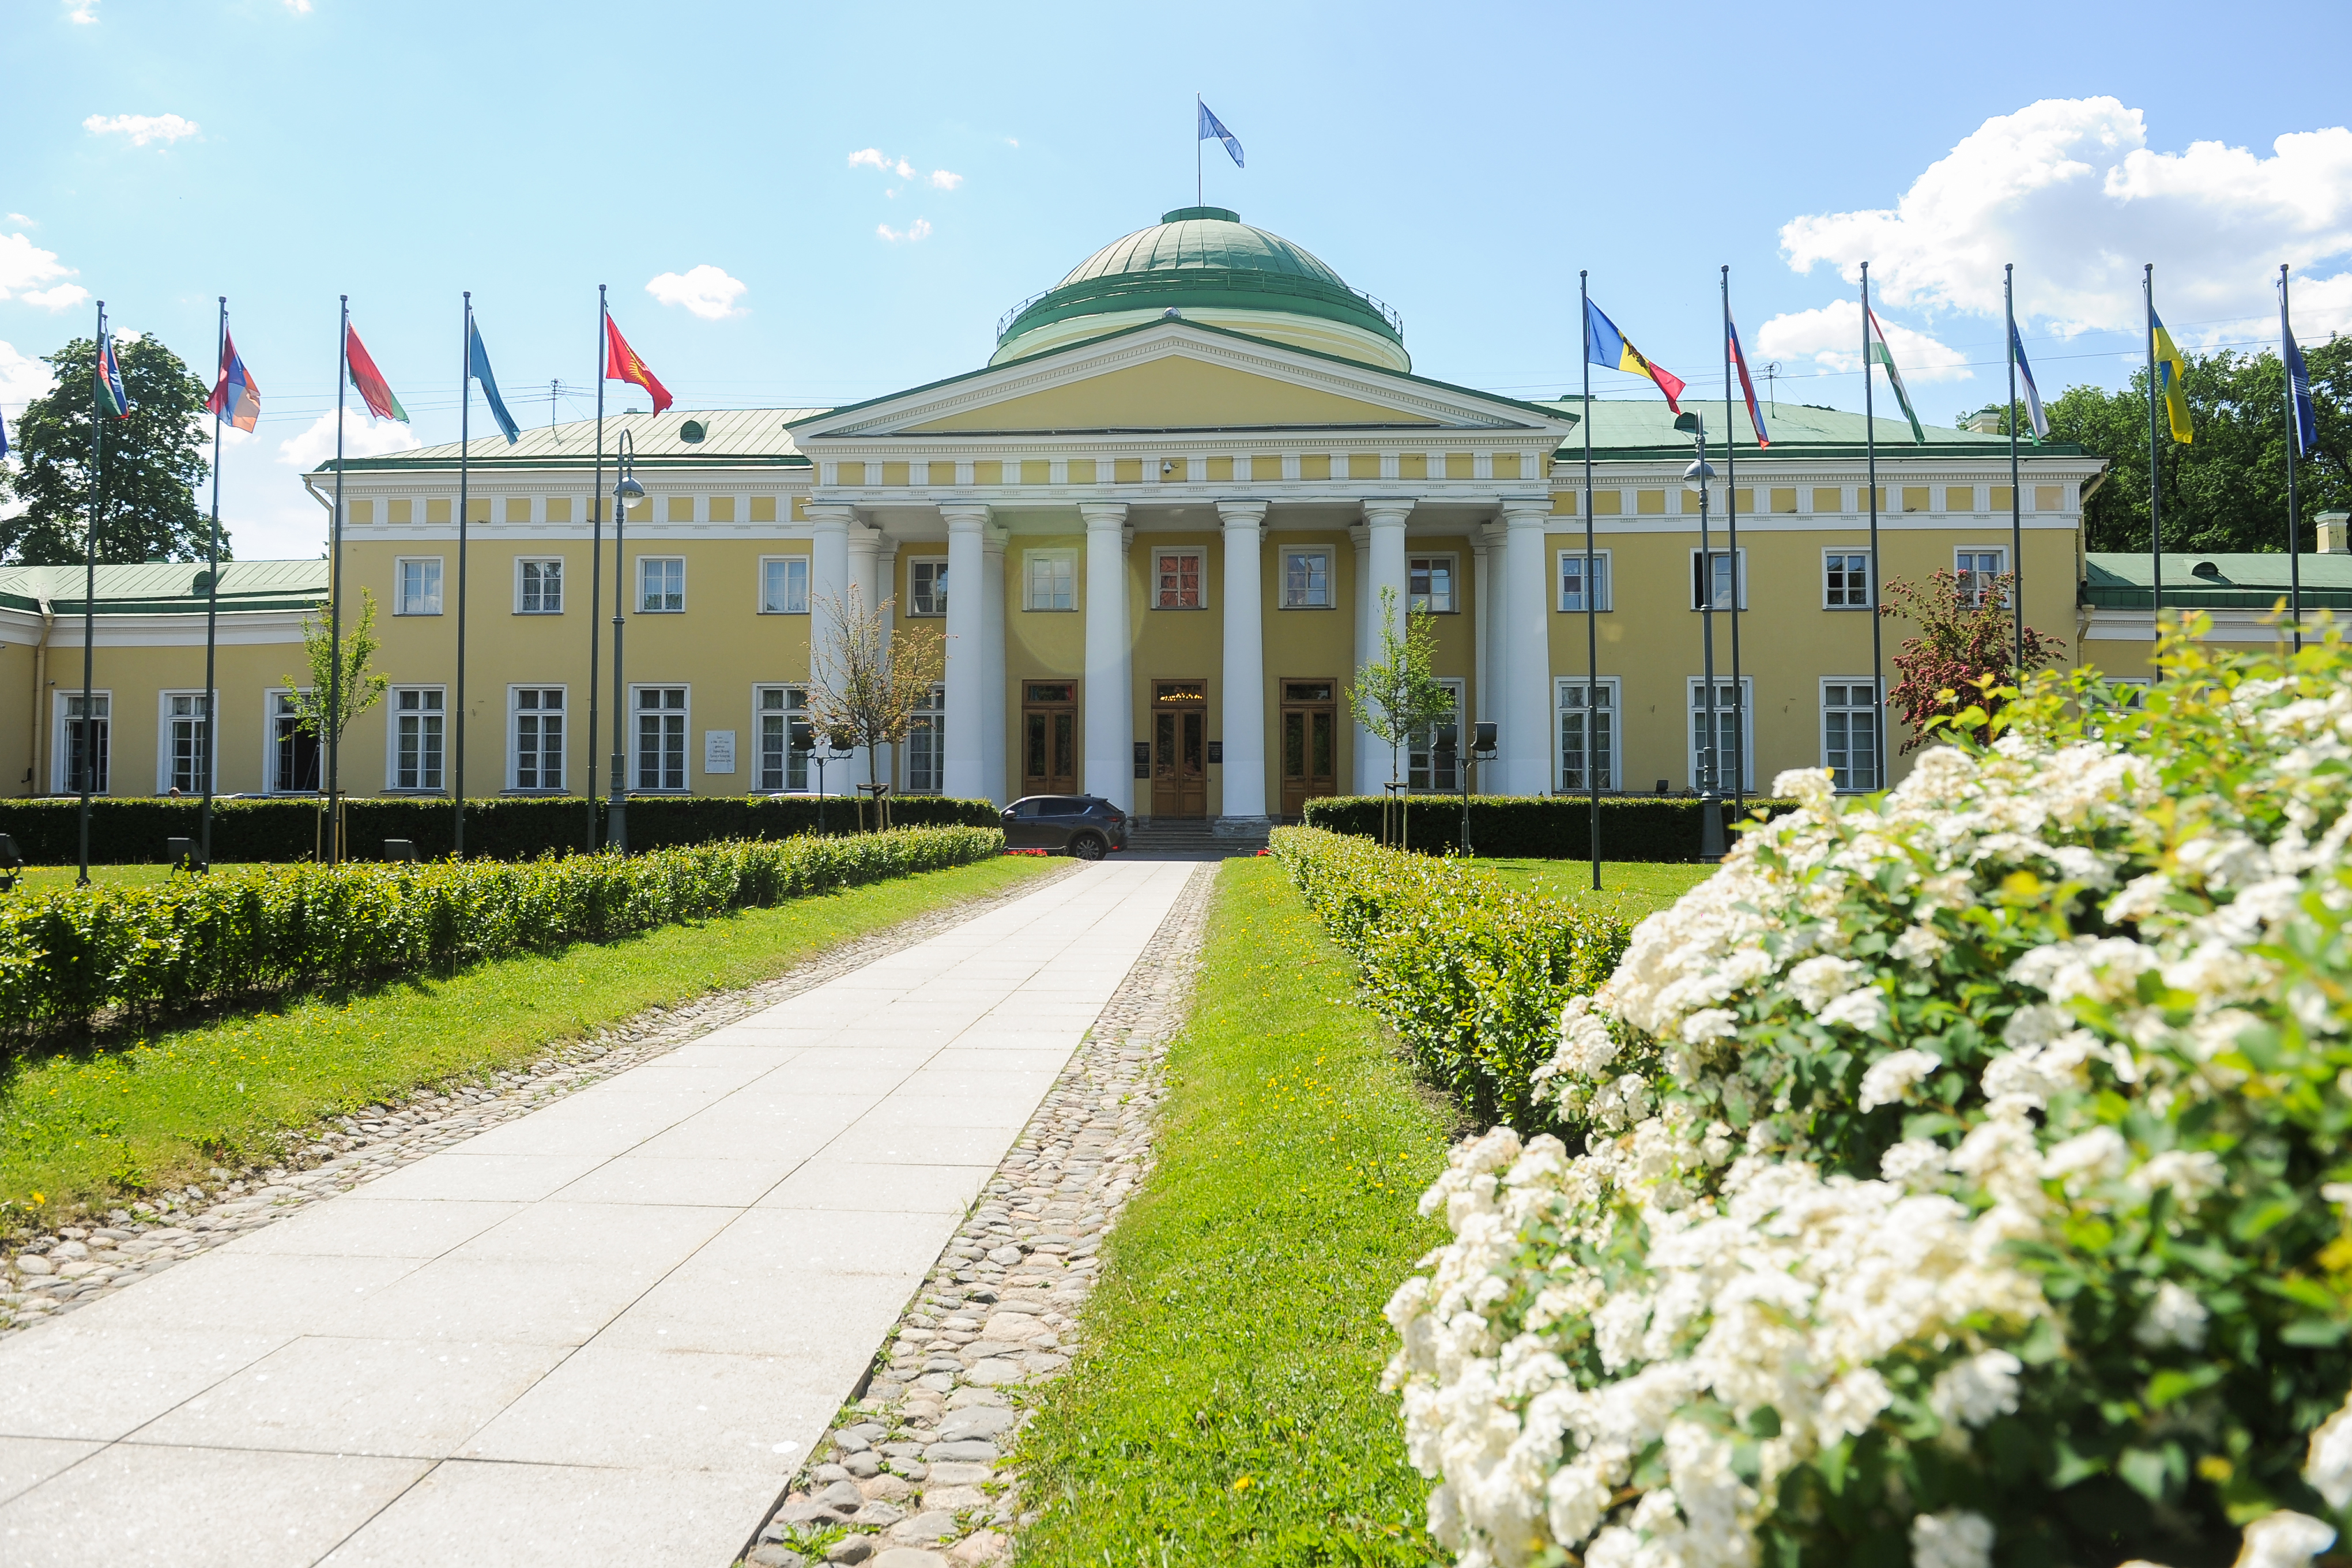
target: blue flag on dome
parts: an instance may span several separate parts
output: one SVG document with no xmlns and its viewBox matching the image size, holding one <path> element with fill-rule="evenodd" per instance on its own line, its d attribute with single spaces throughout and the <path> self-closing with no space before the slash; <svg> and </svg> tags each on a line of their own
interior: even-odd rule
<svg viewBox="0 0 2352 1568">
<path fill-rule="evenodd" d="M 1198 128 L 1196 140 L 1220 140 L 1237 167 L 1244 166 L 1244 151 L 1240 142 L 1205 105 L 1196 98 L 1198 115 Z"/>
</svg>

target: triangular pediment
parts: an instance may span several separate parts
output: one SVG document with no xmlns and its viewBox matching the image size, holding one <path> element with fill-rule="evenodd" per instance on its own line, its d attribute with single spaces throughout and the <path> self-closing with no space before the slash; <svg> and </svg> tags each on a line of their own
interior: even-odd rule
<svg viewBox="0 0 2352 1568">
<path fill-rule="evenodd" d="M 1175 321 L 1154 323 L 795 423 L 793 435 L 803 443 L 835 438 L 1294 429 L 1565 431 L 1573 422 L 1553 411 L 1201 324 Z"/>
</svg>

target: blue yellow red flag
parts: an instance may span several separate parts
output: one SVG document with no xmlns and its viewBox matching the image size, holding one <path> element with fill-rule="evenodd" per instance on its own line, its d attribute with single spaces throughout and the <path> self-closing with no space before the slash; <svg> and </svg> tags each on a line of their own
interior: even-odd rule
<svg viewBox="0 0 2352 1568">
<path fill-rule="evenodd" d="M 2179 444 L 2191 444 L 2193 435 L 2189 407 L 2185 390 L 2186 363 L 2160 320 L 2151 311 L 2153 356 L 2158 392 L 2165 403 L 2171 437 Z"/>
<path fill-rule="evenodd" d="M 1593 363 L 1645 376 L 1653 381 L 1665 397 L 1671 411 L 1680 415 L 1678 398 L 1686 384 L 1644 357 L 1620 331 L 1599 307 L 1587 300 L 1588 359 Z"/>
</svg>

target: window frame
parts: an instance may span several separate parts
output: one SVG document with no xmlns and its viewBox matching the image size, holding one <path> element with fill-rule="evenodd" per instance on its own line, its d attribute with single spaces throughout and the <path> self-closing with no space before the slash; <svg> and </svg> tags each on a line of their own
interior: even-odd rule
<svg viewBox="0 0 2352 1568">
<path fill-rule="evenodd" d="M 404 556 L 394 557 L 394 615 L 397 616 L 436 616 L 444 614 L 446 573 L 443 556 Z M 428 574 L 431 582 L 430 608 L 409 609 L 406 590 L 406 569 L 413 565 L 430 569 Z"/>
<path fill-rule="evenodd" d="M 1076 550 L 1070 547 L 1024 548 L 1022 555 L 1023 613 L 1055 614 L 1076 614 L 1080 608 L 1079 574 Z M 1066 568 L 1069 588 L 1069 605 L 1049 604 L 1037 603 L 1035 567 L 1042 563 L 1049 563 Z M 1049 593 L 1049 597 L 1059 596 Z"/>
<path fill-rule="evenodd" d="M 1738 681 L 1739 729 L 1734 739 L 1740 752 L 1732 767 L 1725 769 L 1716 782 L 1717 793 L 1727 798 L 1738 794 L 1753 796 L 1758 793 L 1754 762 L 1755 699 L 1753 676 L 1742 675 Z M 1700 787 L 1701 774 L 1695 722 L 1705 713 L 1697 696 L 1707 683 L 1704 675 L 1685 676 L 1686 721 L 1683 728 L 1686 754 L 1686 776 L 1695 794 Z M 1729 676 L 1718 672 L 1714 681 L 1718 688 L 1734 685 Z M 1724 714 L 1720 706 L 1717 710 L 1718 723 Z"/>
<path fill-rule="evenodd" d="M 807 688 L 804 683 L 761 682 L 752 687 L 751 737 L 753 754 L 750 770 L 755 795 L 805 794 L 810 792 L 808 752 L 794 753 L 791 748 L 791 726 L 794 713 L 805 714 Z M 779 713 L 783 721 L 782 758 L 779 776 L 782 782 L 773 785 L 767 784 L 766 719 Z M 780 709 L 768 709 L 764 699 L 770 692 L 783 693 L 785 700 Z M 793 783 L 796 755 L 799 783 Z"/>
<path fill-rule="evenodd" d="M 1964 571 L 1960 563 L 1964 557 L 1993 555 L 2000 563 L 1991 574 L 1996 577 L 2006 574 L 2011 569 L 2009 565 L 2009 548 L 2005 545 L 1962 544 L 1953 546 L 1953 569 L 1956 578 Z M 1980 604 L 1984 595 L 1979 594 L 1975 596 Z M 2000 607 L 2007 607 L 2005 597 Z"/>
<path fill-rule="evenodd" d="M 207 698 L 203 689 L 163 688 L 158 691 L 158 727 L 156 758 L 156 795 L 164 796 L 176 785 L 184 795 L 200 795 L 204 791 L 201 767 L 192 772 L 189 784 L 178 784 L 175 778 L 176 748 L 173 731 L 182 718 L 172 711 L 175 698 Z M 216 690 L 208 696 L 204 723 L 208 725 L 217 711 L 219 697 Z M 218 793 L 218 747 L 212 747 L 215 793 Z"/>
<path fill-rule="evenodd" d="M 1335 548 L 1328 545 L 1286 545 L 1281 548 L 1276 584 L 1277 610 L 1332 610 L 1338 607 Z M 1324 567 L 1324 597 L 1320 603 L 1292 598 L 1290 585 L 1290 566 L 1294 558 L 1303 559 L 1307 557 L 1320 557 Z"/>
<path fill-rule="evenodd" d="M 324 740 L 312 737 L 320 784 L 311 789 L 300 789 L 284 785 L 279 780 L 279 721 L 299 722 L 299 715 L 279 712 L 278 701 L 309 693 L 312 689 L 270 685 L 263 692 L 264 710 L 262 731 L 262 793 L 265 796 L 293 798 L 316 797 L 323 793 L 324 767 Z"/>
<path fill-rule="evenodd" d="M 905 598 L 905 612 L 908 617 L 924 619 L 943 618 L 949 614 L 950 557 L 927 555 L 909 557 L 907 563 L 907 591 Z M 916 584 L 919 567 L 932 567 L 930 594 L 931 608 L 919 607 Z"/>
<path fill-rule="evenodd" d="M 438 683 L 414 683 L 390 686 L 385 692 L 387 732 L 385 794 L 410 796 L 444 795 L 447 787 L 451 734 L 447 687 Z M 401 700 L 407 693 L 437 693 L 441 700 L 437 708 L 407 710 L 422 718 L 429 713 L 440 720 L 438 757 L 434 784 L 422 783 L 423 768 L 419 769 L 420 783 L 404 785 L 398 782 L 402 764 L 400 727 Z"/>
<path fill-rule="evenodd" d="M 1832 557 L 1858 557 L 1863 563 L 1862 570 L 1867 574 L 1870 571 L 1870 555 L 1866 549 L 1845 546 L 1823 546 L 1821 551 L 1820 606 L 1824 611 L 1837 613 L 1870 613 L 1876 584 L 1866 580 L 1863 604 L 1832 604 L 1830 598 L 1830 561 Z"/>
<path fill-rule="evenodd" d="M 1210 609 L 1207 549 L 1199 545 L 1173 545 L 1151 548 L 1149 584 L 1149 606 L 1155 611 L 1198 611 Z M 1191 604 L 1163 602 L 1164 588 L 1161 582 L 1163 563 L 1170 558 L 1189 559 L 1192 562 L 1193 591 L 1194 602 Z M 1182 591 L 1181 585 L 1176 591 L 1181 598 Z"/>
<path fill-rule="evenodd" d="M 567 682 L 511 682 L 508 687 L 506 738 L 507 742 L 506 791 L 538 797 L 568 795 L 568 748 L 572 738 Z M 527 711 L 542 720 L 551 711 L 557 715 L 559 733 L 554 752 L 556 781 L 552 785 L 544 782 L 546 771 L 543 762 L 539 771 L 540 782 L 525 785 L 521 781 L 521 721 Z M 555 709 L 538 708 L 526 710 L 520 700 L 524 692 L 555 694 L 560 701 Z M 543 760 L 547 750 L 542 732 L 535 750 Z"/>
<path fill-rule="evenodd" d="M 1737 552 L 1723 548 L 1716 548 L 1705 552 L 1711 556 L 1736 556 L 1733 566 L 1733 603 L 1729 605 L 1716 605 L 1716 613 L 1748 612 L 1748 548 L 1742 545 Z M 1688 576 L 1691 602 L 1688 606 L 1692 613 L 1704 613 L 1706 606 L 1699 603 L 1698 564 L 1702 552 L 1696 545 L 1688 546 L 1690 563 Z M 1710 572 L 1710 589 L 1713 584 Z"/>
<path fill-rule="evenodd" d="M 1462 575 L 1459 552 L 1441 551 L 1408 554 L 1406 560 L 1406 606 L 1407 614 L 1457 615 L 1462 613 Z M 1444 563 L 1448 585 L 1445 604 L 1442 608 L 1434 605 L 1415 606 L 1412 585 L 1417 563 Z"/>
<path fill-rule="evenodd" d="M 1599 705 L 1612 719 L 1600 794 L 1622 793 L 1623 730 L 1622 677 L 1601 676 L 1589 682 L 1581 677 L 1555 676 L 1555 696 L 1552 719 L 1551 773 L 1556 793 L 1583 796 L 1594 793 L 1591 784 L 1581 783 L 1571 785 L 1567 782 L 1565 718 L 1570 712 L 1586 713 L 1583 701 L 1588 684 L 1599 689 L 1595 692 L 1604 700 Z M 1586 724 L 1585 757 L 1591 756 L 1590 719 Z"/>
<path fill-rule="evenodd" d="M 1465 766 L 1463 725 L 1467 683 L 1462 677 L 1438 677 L 1435 682 L 1453 694 L 1452 718 L 1423 728 L 1408 737 L 1403 749 L 1406 783 L 1409 790 L 1418 787 L 1428 793 L 1452 795 L 1460 792 L 1462 769 Z M 1454 782 L 1441 784 L 1435 761 L 1435 743 L 1446 728 L 1454 731 L 1456 744 Z M 1424 785 L 1413 786 L 1416 752 L 1424 758 L 1418 769 L 1428 780 Z"/>
<path fill-rule="evenodd" d="M 908 795 L 937 795 L 944 793 L 945 742 L 949 724 L 944 681 L 933 683 L 925 704 L 912 710 L 900 769 L 903 792 Z M 929 767 L 935 781 L 926 787 L 914 782 L 919 733 L 928 736 L 927 749 L 931 752 Z"/>
<path fill-rule="evenodd" d="M 694 767 L 691 683 L 671 682 L 631 683 L 625 713 L 628 722 L 628 754 L 625 762 L 628 795 L 673 796 L 692 795 L 694 787 Z M 682 782 L 677 786 L 663 785 L 650 786 L 642 784 L 643 758 L 640 693 L 650 691 L 674 691 L 684 693 L 684 703 L 676 710 L 679 719 L 679 776 Z M 666 714 L 673 710 L 665 707 L 655 711 Z"/>
<path fill-rule="evenodd" d="M 686 611 L 687 592 L 686 576 L 686 557 L 678 554 L 646 554 L 636 557 L 635 613 L 641 615 L 683 615 Z M 667 567 L 675 565 L 677 572 L 677 605 L 656 608 L 648 606 L 647 583 L 648 568 L 655 566 Z"/>
<path fill-rule="evenodd" d="M 1554 603 L 1558 613 L 1580 615 L 1585 612 L 1581 605 L 1571 606 L 1568 604 L 1566 579 L 1568 563 L 1572 559 L 1581 567 L 1586 552 L 1580 548 L 1563 548 L 1556 551 Z M 1594 607 L 1594 614 L 1608 614 L 1613 611 L 1613 563 L 1611 560 L 1612 551 L 1605 547 L 1597 547 L 1591 552 L 1594 561 L 1599 602 Z"/>
<path fill-rule="evenodd" d="M 763 615 L 810 615 L 813 557 L 806 554 L 778 554 L 761 556 L 759 574 L 755 584 L 756 613 Z M 772 606 L 769 596 L 769 576 L 772 567 L 784 567 L 785 604 L 781 607 Z M 793 605 L 793 573 L 788 569 L 794 563 L 799 565 L 797 607 Z"/>
<path fill-rule="evenodd" d="M 75 722 L 70 708 L 83 697 L 81 689 L 55 689 L 50 751 L 52 795 L 79 795 L 71 783 L 69 727 Z M 104 703 L 104 714 L 97 721 L 101 727 L 98 774 L 90 793 L 94 798 L 110 796 L 112 781 L 113 692 L 110 688 L 91 688 L 90 695 L 93 704 Z"/>
<path fill-rule="evenodd" d="M 1874 712 L 1874 723 L 1878 727 L 1871 760 L 1875 771 L 1879 751 L 1884 747 L 1887 709 L 1883 701 L 1886 691 L 1883 682 L 1874 678 L 1854 676 L 1823 676 L 1817 678 L 1817 749 L 1818 765 L 1832 772 L 1833 787 L 1839 795 L 1869 795 L 1885 787 L 1883 780 L 1865 787 L 1836 784 L 1828 741 L 1832 706 L 1827 700 L 1827 689 L 1833 685 L 1843 688 L 1860 687 L 1876 693 L 1878 701 L 1858 705 L 1849 702 L 1839 705 L 1835 710 L 1842 713 Z M 1849 755 L 1851 752 L 1851 736 L 1849 732 Z"/>
<path fill-rule="evenodd" d="M 564 602 L 568 574 L 564 556 L 520 555 L 515 558 L 514 614 L 520 616 L 560 616 L 565 613 Z M 555 569 L 556 603 L 553 608 L 545 607 L 544 574 L 542 569 L 540 589 L 541 606 L 531 607 L 527 588 L 533 567 L 543 568 L 552 565 Z"/>
</svg>

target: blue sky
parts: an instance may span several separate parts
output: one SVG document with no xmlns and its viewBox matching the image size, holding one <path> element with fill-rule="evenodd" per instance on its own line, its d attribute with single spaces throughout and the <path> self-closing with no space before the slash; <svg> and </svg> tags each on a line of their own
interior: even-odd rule
<svg viewBox="0 0 2352 1568">
<path fill-rule="evenodd" d="M 2025 30 L 1958 9 L 1678 5 L 1057 7 L 360 4 L 358 0 L 0 0 L 12 70 L 0 120 L 0 416 L 40 388 L 38 356 L 90 330 L 89 300 L 103 296 L 118 329 L 152 331 L 208 374 L 215 295 L 229 294 L 236 339 L 265 397 L 261 428 L 226 455 L 224 511 L 241 555 L 313 553 L 323 528 L 298 480 L 332 401 L 337 293 L 416 422 L 354 435 L 378 447 L 456 435 L 460 289 L 470 289 L 501 382 L 526 423 L 593 413 L 595 287 L 683 406 L 835 405 L 974 367 L 992 351 L 997 318 L 1103 244 L 1193 198 L 1192 94 L 1199 90 L 1248 148 L 1245 170 L 1208 146 L 1207 198 L 1307 247 L 1402 312 L 1419 372 L 1526 396 L 1577 386 L 1576 275 L 1654 360 L 1720 392 L 1716 268 L 1727 262 L 1752 361 L 1778 360 L 1783 399 L 1856 406 L 1851 269 L 1864 256 L 1889 289 L 1879 310 L 1927 418 L 1942 422 L 1998 395 L 2000 263 L 2013 259 L 2042 389 L 2119 379 L 2135 347 L 2139 262 L 2158 263 L 2158 306 L 2183 342 L 2254 343 L 2271 331 L 2275 266 L 2294 262 L 2300 335 L 2352 327 L 2352 131 L 2329 69 L 2352 43 L 2352 8 L 2287 4 L 2220 36 L 2211 6 L 2041 6 Z M 1630 379 L 1596 371 L 1596 391 L 1630 394 Z"/>
</svg>

